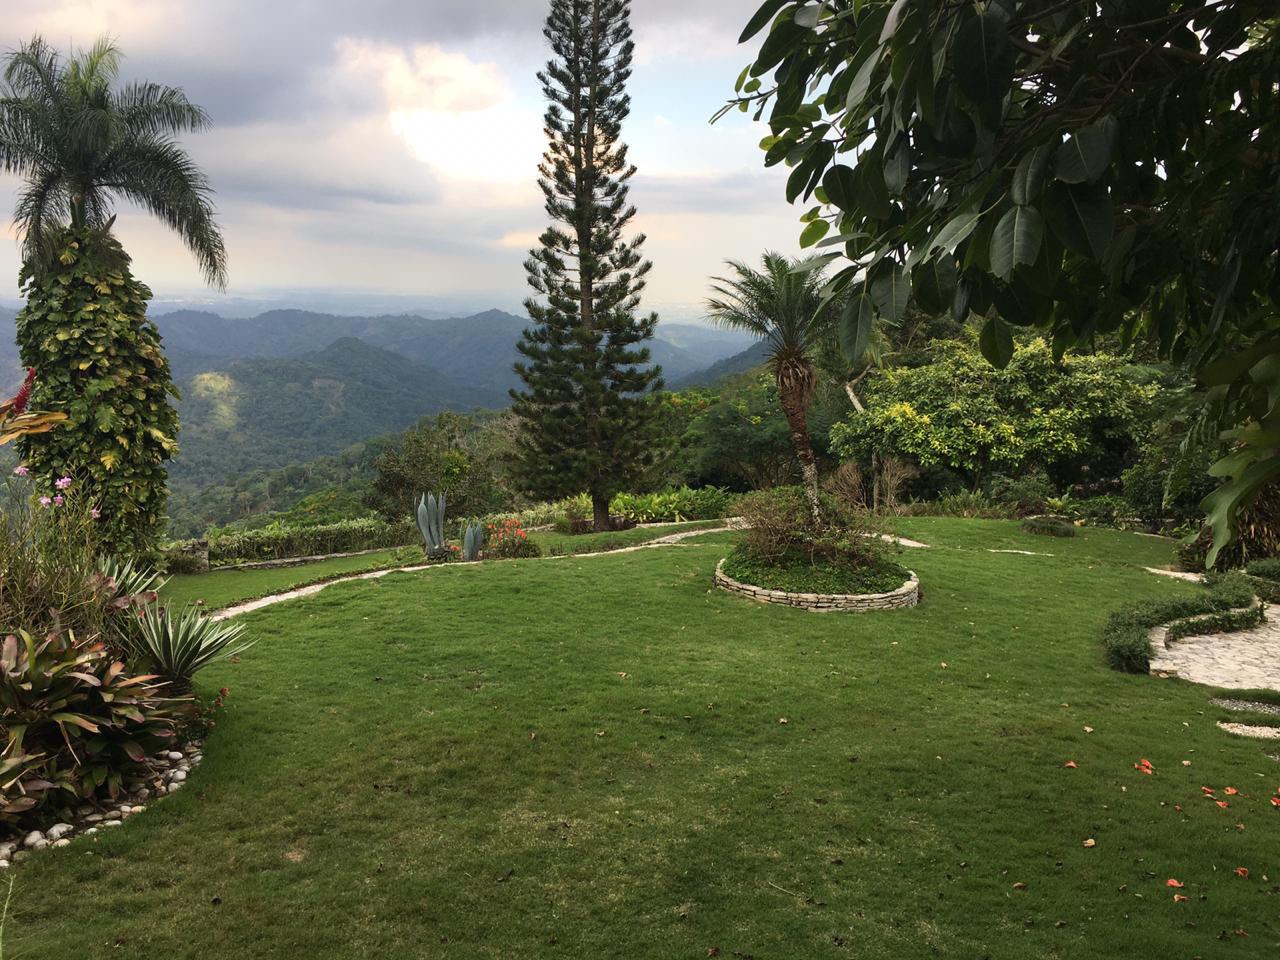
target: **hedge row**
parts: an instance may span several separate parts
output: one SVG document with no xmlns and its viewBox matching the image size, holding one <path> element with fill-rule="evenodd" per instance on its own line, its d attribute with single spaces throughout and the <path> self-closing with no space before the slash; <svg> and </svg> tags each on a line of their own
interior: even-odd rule
<svg viewBox="0 0 1280 960">
<path fill-rule="evenodd" d="M 216 567 L 245 562 L 276 560 L 406 546 L 418 542 L 419 534 L 415 524 L 409 520 L 393 523 L 371 518 L 365 518 L 306 528 L 274 526 L 257 530 L 220 535 L 209 541 L 210 563 Z"/>
<path fill-rule="evenodd" d="M 1230 574 L 1213 580 L 1205 591 L 1189 597 L 1137 602 L 1111 614 L 1103 628 L 1102 641 L 1109 663 L 1114 669 L 1135 673 L 1148 673 L 1153 652 L 1150 637 L 1152 629 L 1169 623 L 1169 640 L 1190 636 L 1234 631 L 1257 625 L 1263 618 L 1263 606 L 1254 602 L 1254 588 L 1247 578 Z"/>
</svg>

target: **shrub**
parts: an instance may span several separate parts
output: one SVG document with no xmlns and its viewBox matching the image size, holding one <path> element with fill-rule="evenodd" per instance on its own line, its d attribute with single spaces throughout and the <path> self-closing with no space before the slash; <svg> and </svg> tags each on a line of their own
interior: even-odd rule
<svg viewBox="0 0 1280 960">
<path fill-rule="evenodd" d="M 1251 561 L 1246 568 L 1247 573 L 1255 577 L 1280 583 L 1280 557 L 1269 557 Z"/>
<path fill-rule="evenodd" d="M 1076 529 L 1074 525 L 1062 519 L 1053 517 L 1031 517 L 1023 520 L 1022 527 L 1026 532 L 1041 535 L 1064 538 L 1071 538 L 1076 536 Z"/>
<path fill-rule="evenodd" d="M 718 519 L 730 516 L 736 497 L 728 491 L 717 487 L 683 488 L 644 494 L 619 493 L 612 499 L 610 511 L 637 523 L 674 522 Z"/>
<path fill-rule="evenodd" d="M 100 634 L 105 624 L 105 598 L 101 591 L 96 560 L 99 531 L 92 506 L 75 494 L 74 485 L 45 486 L 19 475 L 7 481 L 0 544 L 0 631 L 11 632 L 25 627 L 40 633 L 49 623 L 49 611 L 58 610 L 63 623 L 83 637 Z"/>
<path fill-rule="evenodd" d="M 997 476 L 992 479 L 990 486 L 990 497 L 995 503 L 1012 507 L 1017 514 L 1023 516 L 1043 513 L 1054 491 L 1046 474 L 1040 470 L 1034 470 L 1020 476 Z"/>
<path fill-rule="evenodd" d="M 217 566 L 242 562 L 275 560 L 334 553 L 354 552 L 410 545 L 418 540 L 417 526 L 408 518 L 394 524 L 371 518 L 365 518 L 326 525 L 303 528 L 276 526 L 240 533 L 211 533 L 209 544 L 210 561 Z"/>
<path fill-rule="evenodd" d="M 980 492 L 959 491 L 944 494 L 936 500 L 913 502 L 906 507 L 905 512 L 912 516 L 933 516 L 996 519 L 1014 519 L 1017 515 L 1017 508 L 1009 504 L 997 504 Z"/>
<path fill-rule="evenodd" d="M 116 239 L 106 232 L 72 226 L 57 237 L 59 255 L 54 268 L 34 274 L 28 265 L 21 278 L 28 303 L 15 320 L 23 363 L 43 372 L 32 394 L 33 403 L 68 414 L 69 422 L 54 431 L 22 439 L 19 446 L 34 475 L 51 482 L 57 477 L 77 471 L 100 509 L 107 537 L 117 552 L 145 552 L 153 547 L 164 521 L 166 496 L 166 464 L 177 452 L 178 417 L 171 401 L 176 395 L 156 325 L 145 316 L 151 291 L 131 276 L 128 257 Z"/>
<path fill-rule="evenodd" d="M 501 559 L 532 558 L 541 556 L 541 550 L 536 543 L 528 539 L 528 535 L 519 521 L 512 519 L 487 525 L 486 532 L 486 540 L 483 554 L 486 558 Z"/>
<path fill-rule="evenodd" d="M 217 658 L 236 656 L 252 646 L 255 641 L 243 641 L 244 628 L 238 624 L 216 621 L 206 616 L 196 607 L 189 607 L 175 614 L 171 608 L 150 604 L 144 608 L 138 620 L 138 628 L 129 633 L 131 654 L 135 660 L 148 663 L 155 672 L 170 682 L 176 690 L 188 691 L 194 674 Z"/>
<path fill-rule="evenodd" d="M 744 495 L 739 502 L 739 511 L 747 526 L 742 542 L 745 554 L 765 563 L 794 557 L 797 552 L 807 555 L 811 562 L 837 559 L 855 564 L 874 565 L 884 554 L 884 543 L 873 534 L 868 515 L 850 509 L 829 494 L 820 494 L 823 522 L 815 523 L 806 494 L 801 487 L 780 487 Z"/>
<path fill-rule="evenodd" d="M 174 711 L 151 676 L 133 676 L 98 642 L 77 640 L 72 633 L 57 626 L 37 640 L 24 630 L 10 634 L 0 645 L 0 707 L 3 711 L 4 750 L 0 758 L 0 818 L 9 821 L 38 809 L 61 810 L 87 800 L 110 798 L 146 778 L 150 771 L 145 759 L 174 735 Z"/>
<path fill-rule="evenodd" d="M 1129 605 L 1111 614 L 1103 627 L 1102 642 L 1110 664 L 1114 669 L 1144 674 L 1149 671 L 1151 655 L 1150 631 L 1157 626 L 1170 624 L 1170 638 L 1239 629 L 1260 621 L 1263 609 L 1254 603 L 1253 589 L 1246 578 L 1236 575 L 1213 578 L 1207 589 L 1188 597 L 1141 601 Z"/>
<path fill-rule="evenodd" d="M 1100 496 L 1083 498 L 1065 497 L 1049 500 L 1049 507 L 1056 513 L 1073 520 L 1082 520 L 1096 525 L 1119 526 L 1128 516 L 1131 511 L 1130 506 L 1124 498 L 1113 496 Z"/>
</svg>

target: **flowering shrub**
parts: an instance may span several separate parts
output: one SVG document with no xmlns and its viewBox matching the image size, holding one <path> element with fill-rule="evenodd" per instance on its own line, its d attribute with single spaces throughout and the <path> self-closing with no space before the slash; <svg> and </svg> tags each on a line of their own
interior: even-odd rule
<svg viewBox="0 0 1280 960">
<path fill-rule="evenodd" d="M 537 544 L 529 540 L 522 524 L 517 519 L 508 519 L 488 524 L 486 528 L 486 543 L 483 553 L 486 558 L 501 559 L 537 557 L 541 555 L 541 551 Z"/>
</svg>

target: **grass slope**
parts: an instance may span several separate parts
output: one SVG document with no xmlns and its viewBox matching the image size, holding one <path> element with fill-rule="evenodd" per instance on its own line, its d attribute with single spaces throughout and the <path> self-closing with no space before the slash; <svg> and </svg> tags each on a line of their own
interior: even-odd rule
<svg viewBox="0 0 1280 960">
<path fill-rule="evenodd" d="M 237 665 L 221 664 L 201 675 L 201 688 L 232 687 L 230 704 L 187 787 L 121 828 L 32 858 L 19 869 L 6 944 L 27 958 L 254 958 L 381 957 L 408 958 L 784 958 L 1271 957 L 1280 945 L 1280 811 L 1267 805 L 1280 773 L 1261 745 L 1219 732 L 1204 688 L 1107 670 L 1096 637 L 1105 613 L 1124 600 L 1196 589 L 1137 569 L 1166 555 L 1167 543 L 1109 531 L 1088 531 L 1043 557 L 987 553 L 988 544 L 1035 551 L 1046 543 L 1007 524 L 918 519 L 902 530 L 935 546 L 908 555 L 925 588 L 925 604 L 909 612 L 823 616 L 753 603 L 709 588 L 711 572 L 733 538 L 712 533 L 685 546 L 604 557 L 455 567 L 346 585 L 244 618 L 259 642 Z M 1200 785 L 1241 790 L 1224 811 L 1200 794 Z M 1141 757 L 1156 765 L 1153 777 L 1133 769 Z"/>
</svg>

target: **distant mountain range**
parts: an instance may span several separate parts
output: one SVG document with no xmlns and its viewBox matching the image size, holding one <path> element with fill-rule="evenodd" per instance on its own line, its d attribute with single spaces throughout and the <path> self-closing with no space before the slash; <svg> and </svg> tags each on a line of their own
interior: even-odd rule
<svg viewBox="0 0 1280 960">
<path fill-rule="evenodd" d="M 183 310 L 155 315 L 181 396 L 181 455 L 170 470 L 175 484 L 190 488 L 218 483 L 247 471 L 280 467 L 334 454 L 361 440 L 405 429 L 421 417 L 442 411 L 506 407 L 509 389 L 520 385 L 512 367 L 518 356 L 515 346 L 528 320 L 497 310 L 462 318 L 407 316 L 355 317 L 279 309 L 250 318 L 229 318 L 202 311 Z M 662 365 L 669 385 L 699 382 L 735 371 L 750 340 L 743 335 L 689 324 L 662 324 L 651 348 L 654 362 Z M 0 338 L 0 391 L 15 387 L 23 375 L 11 334 Z M 11 330 L 16 311 L 0 308 L 0 329 Z"/>
</svg>

